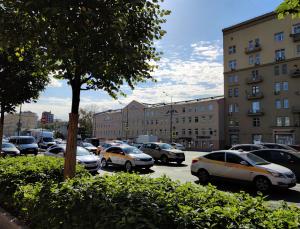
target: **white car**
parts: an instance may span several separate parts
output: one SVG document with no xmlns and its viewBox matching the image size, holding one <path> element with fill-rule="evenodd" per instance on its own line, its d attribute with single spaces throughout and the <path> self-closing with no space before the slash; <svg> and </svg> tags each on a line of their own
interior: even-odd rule
<svg viewBox="0 0 300 229">
<path fill-rule="evenodd" d="M 154 164 L 154 159 L 150 156 L 142 152 L 142 151 L 135 147 L 127 145 L 122 145 L 118 146 L 113 146 L 108 148 L 101 152 L 100 156 L 101 158 L 101 166 L 104 168 L 111 164 L 113 165 L 124 166 L 125 170 L 129 172 L 133 170 L 135 168 L 141 168 L 150 169 Z"/>
<path fill-rule="evenodd" d="M 100 162 L 99 157 L 98 157 L 94 155 L 84 148 L 82 147 L 77 146 L 76 157 L 77 163 L 78 163 L 82 165 L 90 172 L 97 172 L 100 168 Z M 46 156 L 60 157 L 64 157 L 66 149 L 66 145 L 57 145 L 48 149 L 44 154 Z"/>
<path fill-rule="evenodd" d="M 193 159 L 191 167 L 191 173 L 199 178 L 200 183 L 207 183 L 210 177 L 218 177 L 243 181 L 253 182 L 258 191 L 267 192 L 271 186 L 276 186 L 288 188 L 292 187 L 296 185 L 296 175 L 289 169 L 279 165 L 265 161 L 265 160 L 251 153 L 242 151 L 230 150 L 225 150 L 223 151 L 217 151 L 206 154 L 197 158 Z"/>
</svg>

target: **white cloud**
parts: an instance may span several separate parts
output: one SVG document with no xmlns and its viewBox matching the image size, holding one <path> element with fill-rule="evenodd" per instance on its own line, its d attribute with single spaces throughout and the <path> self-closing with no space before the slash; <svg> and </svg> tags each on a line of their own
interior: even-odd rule
<svg viewBox="0 0 300 229">
<path fill-rule="evenodd" d="M 50 76 L 50 84 L 47 86 L 54 88 L 58 88 L 63 86 L 63 85 L 62 81 L 54 78 L 55 77 Z"/>
</svg>

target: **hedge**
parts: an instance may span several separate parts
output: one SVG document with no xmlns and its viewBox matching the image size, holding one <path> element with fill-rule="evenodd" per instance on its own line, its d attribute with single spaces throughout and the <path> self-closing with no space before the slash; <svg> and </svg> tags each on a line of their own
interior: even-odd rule
<svg viewBox="0 0 300 229">
<path fill-rule="evenodd" d="M 40 178 L 35 180 L 27 179 L 28 174 L 23 178 L 24 182 L 20 182 L 13 193 L 4 192 L 13 202 L 12 206 L 18 217 L 24 221 L 32 228 L 125 228 L 229 228 L 300 228 L 300 209 L 294 206 L 288 206 L 285 202 L 273 208 L 261 196 L 254 198 L 243 192 L 235 194 L 219 191 L 211 185 L 205 187 L 191 183 L 181 184 L 172 180 L 167 177 L 155 178 L 133 174 L 119 173 L 112 176 L 91 176 L 82 174 L 78 177 L 62 182 L 61 178 L 46 179 Z M 4 163 L 0 162 L 0 173 L 2 173 Z M 2 174 L 0 174 L 0 186 L 2 186 Z M 50 173 L 45 172 L 46 177 L 51 177 Z"/>
</svg>

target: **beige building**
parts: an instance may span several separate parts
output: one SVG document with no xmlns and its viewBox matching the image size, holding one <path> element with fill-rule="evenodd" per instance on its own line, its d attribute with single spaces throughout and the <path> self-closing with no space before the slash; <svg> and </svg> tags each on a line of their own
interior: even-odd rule
<svg viewBox="0 0 300 229">
<path fill-rule="evenodd" d="M 20 117 L 19 114 L 20 113 L 12 114 L 8 114 L 5 116 L 4 123 L 4 135 L 7 136 L 12 136 L 17 134 L 19 120 L 19 116 L 20 118 L 21 127 L 21 131 L 23 130 L 36 128 L 37 126 L 38 118 L 37 114 L 29 111 L 24 111 L 26 112 L 22 112 Z"/>
<path fill-rule="evenodd" d="M 227 28 L 223 29 L 224 51 L 224 92 L 226 104 L 225 107 L 225 124 L 226 144 L 231 145 L 237 143 L 250 143 L 258 141 L 283 143 L 290 144 L 300 144 L 300 19 L 292 19 L 290 16 L 282 20 L 278 20 L 275 13 L 269 13 Z"/>
<path fill-rule="evenodd" d="M 223 96 L 177 102 L 170 104 L 146 104 L 133 101 L 121 110 L 111 110 L 95 114 L 94 119 L 94 136 L 102 140 L 123 139 L 129 139 L 133 141 L 140 135 L 154 135 L 158 136 L 159 140 L 165 142 L 178 142 L 183 144 L 190 148 L 207 149 L 212 145 L 216 149 L 222 148 L 224 143 L 224 99 Z"/>
</svg>

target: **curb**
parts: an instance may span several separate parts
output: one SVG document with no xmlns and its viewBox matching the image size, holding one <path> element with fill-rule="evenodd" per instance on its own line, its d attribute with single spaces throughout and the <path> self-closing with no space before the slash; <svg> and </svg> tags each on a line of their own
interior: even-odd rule
<svg viewBox="0 0 300 229">
<path fill-rule="evenodd" d="M 11 214 L 7 212 L 2 208 L 0 206 L 0 229 L 28 229 L 30 228 L 26 226 L 22 223 L 15 217 L 11 215 Z"/>
</svg>

